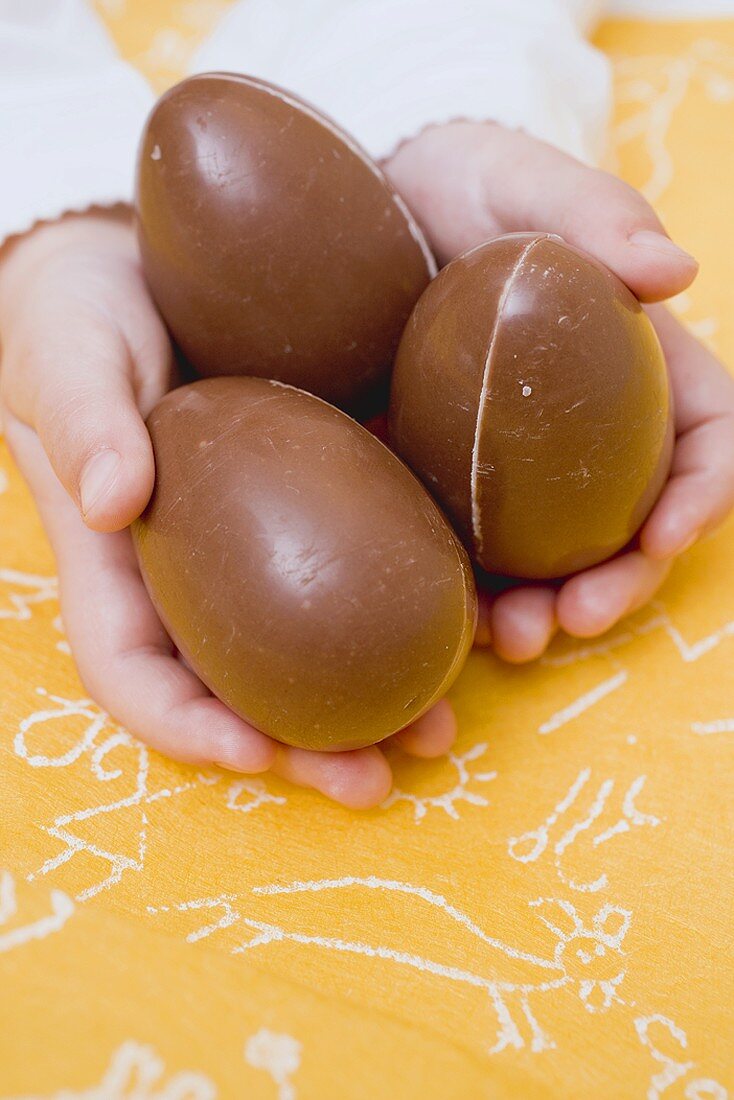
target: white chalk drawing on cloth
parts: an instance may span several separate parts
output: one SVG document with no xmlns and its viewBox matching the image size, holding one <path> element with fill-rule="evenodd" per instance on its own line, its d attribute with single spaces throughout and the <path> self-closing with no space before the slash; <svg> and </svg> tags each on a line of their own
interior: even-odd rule
<svg viewBox="0 0 734 1100">
<path fill-rule="evenodd" d="M 614 59 L 615 99 L 623 117 L 612 127 L 611 140 L 613 154 L 617 159 L 624 146 L 642 141 L 649 163 L 648 175 L 638 183 L 639 188 L 652 204 L 659 204 L 674 179 L 674 162 L 669 146 L 670 135 L 676 115 L 693 85 L 700 86 L 711 102 L 730 103 L 734 100 L 734 52 L 726 45 L 702 36 L 681 53 L 618 57 Z M 720 324 L 715 316 L 692 317 L 692 295 L 685 293 L 671 300 L 672 309 L 684 319 L 695 336 L 716 350 L 715 339 Z"/>
<path fill-rule="evenodd" d="M 42 576 L 0 567 L 0 620 L 26 621 L 31 619 L 35 605 L 58 599 L 58 584 L 56 576 Z"/>
<path fill-rule="evenodd" d="M 646 783 L 646 775 L 640 775 L 633 779 L 622 795 L 619 818 L 605 827 L 598 827 L 599 818 L 611 808 L 611 799 L 617 785 L 616 780 L 610 777 L 602 780 L 585 809 L 578 809 L 582 794 L 587 797 L 593 769 L 587 767 L 581 771 L 551 812 L 539 826 L 520 835 L 507 838 L 508 854 L 515 860 L 523 864 L 536 863 L 547 851 L 552 852 L 555 869 L 560 880 L 576 891 L 592 893 L 608 887 L 608 877 L 604 871 L 591 881 L 579 882 L 569 876 L 564 868 L 564 856 L 570 852 L 582 834 L 597 829 L 588 840 L 595 850 L 614 838 L 643 826 L 658 827 L 662 819 L 638 809 L 636 801 Z M 559 821 L 563 822 L 557 831 L 558 837 L 551 845 L 551 835 Z M 569 824 L 570 812 L 578 816 Z"/>
<path fill-rule="evenodd" d="M 564 988 L 577 995 L 588 1013 L 601 1013 L 624 1002 L 619 991 L 627 969 L 623 944 L 633 916 L 629 910 L 607 902 L 588 919 L 582 919 L 573 903 L 563 898 L 538 898 L 528 905 L 555 940 L 551 951 L 544 956 L 494 937 L 442 895 L 420 885 L 370 876 L 347 876 L 342 878 L 255 886 L 251 894 L 271 900 L 280 923 L 248 917 L 245 896 L 228 894 L 147 908 L 151 915 L 174 912 L 206 915 L 205 922 L 199 922 L 185 937 L 190 944 L 225 933 L 230 951 L 234 956 L 288 942 L 315 950 L 361 956 L 416 971 L 426 977 L 473 987 L 487 999 L 498 1024 L 495 1039 L 487 1051 L 494 1055 L 508 1047 L 538 1052 L 555 1047 L 555 1042 L 536 1019 L 536 1002 Z M 365 891 L 374 891 L 392 915 L 399 896 L 407 909 L 403 926 L 408 933 L 422 917 L 418 911 L 427 905 L 448 922 L 454 935 L 458 926 L 473 942 L 472 951 L 480 943 L 484 966 L 472 969 L 414 952 L 407 941 L 404 949 L 375 941 L 375 930 L 380 924 L 380 907 L 373 902 L 365 913 L 351 911 L 350 902 Z M 284 921 L 303 921 L 303 916 L 288 900 L 297 894 L 343 891 L 340 908 L 319 909 L 314 919 L 321 920 L 324 914 L 365 922 L 368 939 L 341 938 L 334 927 L 320 928 L 287 927 Z M 243 927 L 252 933 L 247 940 L 240 939 Z M 437 930 L 436 943 L 444 943 Z"/>
<path fill-rule="evenodd" d="M 190 1070 L 181 1070 L 170 1075 L 163 1060 L 152 1046 L 130 1039 L 123 1042 L 113 1053 L 102 1079 L 90 1087 L 77 1090 L 67 1087 L 52 1094 L 7 1098 L 3 1100 L 216 1100 L 220 1090 L 208 1075 Z M 275 1083 L 277 1100 L 297 1100 L 297 1093 L 290 1079 L 300 1067 L 301 1044 L 290 1035 L 276 1033 L 263 1028 L 246 1041 L 243 1059 L 253 1068 L 267 1072 Z"/>
<path fill-rule="evenodd" d="M 700 38 L 691 43 L 685 51 L 672 55 L 648 55 L 614 58 L 615 100 L 625 116 L 612 128 L 612 143 L 617 151 L 630 142 L 642 140 L 650 162 L 649 176 L 638 185 L 650 202 L 657 203 L 674 179 L 674 162 L 667 144 L 674 119 L 692 84 L 699 82 L 711 101 L 730 102 L 734 99 L 734 54 L 729 47 L 707 38 Z"/>
<path fill-rule="evenodd" d="M 717 719 L 706 722 L 693 722 L 691 725 L 692 732 L 700 736 L 706 736 L 716 734 L 729 733 L 734 732 L 734 718 L 729 718 L 725 719 Z"/>
<path fill-rule="evenodd" d="M 235 894 L 222 894 L 216 897 L 196 899 L 171 905 L 163 904 L 157 906 L 147 905 L 147 912 L 154 916 L 163 913 L 197 911 L 221 911 L 219 918 L 211 923 L 199 926 L 186 935 L 186 942 L 193 943 L 206 938 L 215 932 L 225 929 L 237 923 L 242 919 L 237 907 L 238 898 Z"/>
<path fill-rule="evenodd" d="M 396 787 L 382 804 L 382 809 L 388 809 L 397 803 L 402 802 L 410 803 L 413 807 L 415 822 L 420 823 L 432 808 L 440 810 L 456 821 L 461 818 L 456 804 L 463 802 L 474 806 L 485 807 L 489 805 L 489 801 L 482 795 L 468 788 L 471 782 L 486 783 L 498 777 L 496 772 L 472 772 L 468 766 L 486 754 L 488 747 L 486 743 L 480 743 L 473 746 L 461 755 L 449 753 L 446 760 L 446 767 L 455 771 L 456 781 L 440 793 L 433 795 L 421 795 Z"/>
<path fill-rule="evenodd" d="M 164 1062 L 151 1046 L 132 1040 L 124 1041 L 114 1052 L 102 1079 L 90 1087 L 78 1089 L 65 1086 L 55 1093 L 9 1098 L 5 1100 L 215 1100 L 219 1091 L 210 1078 L 202 1074 L 185 1070 L 168 1077 Z"/>
<path fill-rule="evenodd" d="M 63 621 L 60 614 L 53 619 L 52 625 L 55 630 L 63 636 L 56 644 L 56 649 L 68 656 L 71 656 L 71 649 L 65 635 L 65 631 Z"/>
<path fill-rule="evenodd" d="M 246 1041 L 244 1056 L 248 1064 L 269 1074 L 277 1088 L 277 1100 L 296 1100 L 297 1093 L 294 1085 L 290 1079 L 299 1069 L 301 1061 L 302 1044 L 289 1035 L 276 1032 L 263 1028 Z"/>
<path fill-rule="evenodd" d="M 261 780 L 255 779 L 235 781 L 228 786 L 226 797 L 226 804 L 228 808 L 239 812 L 249 813 L 261 806 L 269 803 L 283 806 L 288 801 L 285 797 L 272 794 Z M 250 796 L 249 801 L 243 801 L 241 797 L 243 793 Z"/>
<path fill-rule="evenodd" d="M 686 1033 L 670 1019 L 659 1014 L 637 1017 L 633 1022 L 640 1042 L 649 1050 L 652 1059 L 661 1066 L 651 1077 L 646 1095 L 648 1100 L 659 1100 L 672 1085 L 688 1077 L 684 1091 L 685 1100 L 729 1100 L 728 1090 L 718 1082 L 708 1077 L 696 1077 L 691 1080 L 691 1075 L 696 1069 L 696 1062 L 688 1057 L 688 1038 Z"/>
<path fill-rule="evenodd" d="M 51 890 L 49 896 L 49 911 L 42 916 L 26 923 L 9 927 L 18 913 L 18 905 L 15 879 L 8 870 L 1 870 L 0 875 L 0 953 L 7 952 L 36 940 L 44 939 L 64 927 L 75 911 L 75 904 L 68 895 L 59 890 Z"/>
<path fill-rule="evenodd" d="M 595 657 L 606 656 L 617 649 L 630 644 L 638 638 L 649 634 L 657 630 L 662 630 L 673 643 L 683 663 L 695 663 L 730 638 L 734 638 L 734 620 L 728 621 L 711 633 L 694 642 L 689 642 L 673 624 L 663 605 L 658 601 L 652 601 L 649 606 L 653 611 L 653 616 L 639 624 L 626 624 L 621 630 L 612 632 L 608 638 L 596 644 L 585 646 L 579 645 L 559 654 L 551 653 L 541 658 L 540 663 L 548 667 L 558 668 L 585 661 Z"/>
<path fill-rule="evenodd" d="M 586 712 L 599 702 L 625 685 L 628 680 L 628 674 L 626 670 L 622 670 L 583 694 L 566 706 L 552 715 L 538 727 L 538 734 L 547 735 L 553 733 Z"/>
<path fill-rule="evenodd" d="M 220 786 L 228 810 L 249 812 L 268 803 L 283 805 L 287 799 L 269 793 L 261 779 L 231 781 L 221 773 L 207 774 L 191 770 L 191 778 L 173 786 L 150 790 L 150 754 L 146 746 L 134 738 L 89 699 L 70 700 L 38 688 L 37 693 L 48 700 L 48 705 L 32 713 L 20 723 L 14 741 L 15 754 L 33 768 L 68 767 L 87 756 L 92 776 L 102 784 L 123 778 L 129 781 L 129 790 L 124 796 L 56 816 L 52 823 L 39 825 L 49 836 L 63 845 L 61 850 L 28 876 L 29 881 L 52 872 L 82 852 L 101 861 L 107 866 L 107 874 L 78 893 L 75 900 L 82 902 L 117 884 L 125 873 L 142 871 L 146 857 L 148 820 L 146 807 L 163 799 L 172 799 L 201 786 Z M 81 823 L 103 815 L 112 815 L 132 808 L 139 810 L 131 853 L 129 830 L 120 830 L 121 850 L 106 849 L 98 839 L 88 840 L 79 835 Z M 113 767 L 106 759 L 119 748 L 125 749 L 126 767 L 122 767 L 119 754 Z M 83 719 L 67 746 L 72 719 Z"/>
</svg>

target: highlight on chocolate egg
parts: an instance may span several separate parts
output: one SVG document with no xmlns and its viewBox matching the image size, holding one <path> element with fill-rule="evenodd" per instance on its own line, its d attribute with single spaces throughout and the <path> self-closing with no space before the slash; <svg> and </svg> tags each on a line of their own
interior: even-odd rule
<svg viewBox="0 0 734 1100">
<path fill-rule="evenodd" d="M 560 577 L 608 559 L 633 539 L 660 494 L 670 469 L 673 441 L 671 397 L 666 365 L 656 334 L 640 303 L 617 277 L 597 261 L 554 235 L 520 232 L 495 239 L 455 259 L 432 282 L 415 307 L 400 344 L 393 377 L 390 407 L 390 438 L 395 450 L 416 472 L 445 510 L 477 564 L 489 572 L 536 579 Z"/>
<path fill-rule="evenodd" d="M 225 72 L 193 76 L 164 93 L 150 113 L 139 148 L 136 193 L 137 225 L 144 270 L 153 297 L 178 346 L 201 375 L 243 374 L 276 379 L 304 388 L 346 409 L 355 409 L 386 385 L 402 330 L 414 304 L 437 269 L 420 228 L 375 162 L 337 125 L 291 93 L 255 78 Z"/>
<path fill-rule="evenodd" d="M 311 749 L 349 749 L 373 744 L 408 725 L 442 697 L 458 675 L 472 643 L 476 622 L 476 596 L 471 568 L 465 550 L 420 482 L 386 446 L 345 414 L 312 395 L 276 381 L 232 377 L 203 380 L 172 391 L 162 399 L 147 419 L 156 461 L 155 489 L 148 507 L 132 529 L 142 575 L 161 620 L 187 662 L 205 684 L 236 713 L 279 741 Z"/>
</svg>

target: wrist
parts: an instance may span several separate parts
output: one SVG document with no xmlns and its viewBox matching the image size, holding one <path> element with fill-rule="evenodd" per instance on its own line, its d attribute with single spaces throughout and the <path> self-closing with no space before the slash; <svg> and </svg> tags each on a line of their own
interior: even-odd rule
<svg viewBox="0 0 734 1100">
<path fill-rule="evenodd" d="M 22 235 L 8 238 L 0 249 L 0 319 L 14 308 L 16 289 L 24 287 L 41 267 L 45 268 L 70 252 L 96 254 L 102 251 L 109 255 L 132 259 L 137 254 L 131 209 L 127 205 L 119 204 L 108 208 L 93 208 L 83 213 L 69 213 L 51 222 L 41 222 Z"/>
<path fill-rule="evenodd" d="M 39 223 L 23 234 L 8 238 L 0 248 L 0 273 L 9 266 L 24 265 L 74 246 L 94 244 L 102 240 L 123 245 L 133 234 L 132 212 L 128 206 L 119 204 L 110 208 L 95 207 L 83 213 L 70 212 L 53 221 Z"/>
</svg>

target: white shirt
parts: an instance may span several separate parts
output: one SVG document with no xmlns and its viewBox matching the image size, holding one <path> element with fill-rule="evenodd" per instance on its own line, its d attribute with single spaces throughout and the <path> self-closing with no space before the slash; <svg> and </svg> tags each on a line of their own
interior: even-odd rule
<svg viewBox="0 0 734 1100">
<path fill-rule="evenodd" d="M 605 0 L 243 0 L 230 9 L 197 54 L 191 71 L 239 70 L 285 86 L 330 115 L 378 158 L 429 124 L 458 118 L 491 119 L 526 130 L 592 163 L 601 151 L 610 103 L 610 80 L 608 62 L 586 40 Z M 131 198 L 136 146 L 154 97 L 142 75 L 119 58 L 100 21 L 84 0 L 0 0 L 0 240 L 69 211 Z M 704 6 L 734 11 L 734 0 L 688 0 L 700 17 Z M 629 11 L 631 4 L 670 9 L 670 0 L 618 0 Z"/>
</svg>

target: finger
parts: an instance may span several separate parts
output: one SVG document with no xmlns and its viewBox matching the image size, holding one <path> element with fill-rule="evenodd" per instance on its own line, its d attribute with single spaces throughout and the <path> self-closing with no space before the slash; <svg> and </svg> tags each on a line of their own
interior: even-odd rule
<svg viewBox="0 0 734 1100">
<path fill-rule="evenodd" d="M 278 744 L 278 755 L 272 769 L 274 773 L 299 786 L 317 790 L 333 800 L 355 809 L 366 809 L 380 804 L 387 797 L 392 785 L 392 774 L 386 759 L 377 747 L 345 752 L 313 752 Z M 446 754 L 456 740 L 457 726 L 453 709 L 447 699 L 442 699 L 425 714 L 392 738 L 409 754 L 423 758 L 434 758 Z M 179 653 L 177 660 L 184 660 Z"/>
<path fill-rule="evenodd" d="M 442 699 L 422 716 L 394 736 L 393 740 L 411 755 L 426 759 L 440 757 L 449 751 L 457 737 L 457 721 L 452 707 L 447 699 Z"/>
<path fill-rule="evenodd" d="M 555 148 L 519 131 L 503 130 L 500 143 L 503 148 L 493 151 L 493 160 L 500 153 L 505 166 L 500 177 L 493 172 L 488 178 L 488 205 L 507 230 L 532 229 L 559 233 L 570 243 L 588 251 L 610 267 L 644 301 L 655 301 L 679 292 L 689 286 L 699 269 L 695 259 L 671 241 L 654 210 L 639 192 L 613 175 L 587 166 Z"/>
<path fill-rule="evenodd" d="M 276 759 L 273 768 L 274 773 L 299 786 L 317 790 L 331 799 L 353 809 L 366 809 L 376 807 L 385 800 L 392 786 L 392 772 L 383 754 L 376 746 L 345 752 L 314 752 L 286 746 L 278 746 Z"/>
<path fill-rule="evenodd" d="M 659 501 L 640 534 L 641 547 L 648 556 L 657 560 L 666 560 L 682 553 L 724 520 L 734 505 L 734 416 L 715 418 L 678 439 L 670 478 Z"/>
<path fill-rule="evenodd" d="M 557 598 L 557 616 L 560 627 L 573 636 L 584 638 L 594 637 L 607 631 L 626 615 L 636 611 L 650 600 L 668 575 L 672 563 L 652 561 L 639 551 L 633 551 L 574 576 L 564 584 Z"/>
<path fill-rule="evenodd" d="M 660 560 L 679 554 L 722 521 L 734 506 L 734 382 L 713 354 L 701 344 L 663 307 L 655 307 L 649 311 L 660 337 L 669 367 L 672 385 L 678 435 L 670 478 L 661 497 L 641 533 L 641 547 L 648 556 Z"/>
<path fill-rule="evenodd" d="M 524 587 L 520 586 L 501 593 L 495 598 L 490 610 L 490 629 L 494 650 L 501 659 L 513 663 L 524 663 L 538 658 L 546 649 L 557 629 L 556 612 L 556 593 L 552 588 L 540 586 Z"/>
<path fill-rule="evenodd" d="M 271 769 L 299 785 L 311 787 L 355 809 L 378 805 L 389 792 L 393 776 L 383 755 L 376 747 L 349 753 L 312 753 L 279 745 L 234 715 L 223 703 L 213 697 L 175 653 L 144 590 L 128 533 L 102 534 L 85 529 L 54 475 L 33 430 L 10 418 L 7 437 L 35 496 L 58 561 L 65 630 L 83 682 L 98 703 L 137 736 L 162 754 L 186 763 L 213 764 L 247 774 Z M 90 614 L 90 608 L 104 608 L 104 614 Z"/>
<path fill-rule="evenodd" d="M 248 774 L 269 769 L 275 757 L 275 745 L 269 738 L 230 712 L 176 657 L 143 586 L 129 533 L 102 534 L 88 530 L 55 477 L 34 431 L 10 417 L 7 425 L 9 442 L 35 497 L 57 559 L 64 625 L 82 682 L 95 701 L 136 736 L 161 753 L 186 763 L 215 764 Z"/>
<path fill-rule="evenodd" d="M 401 147 L 384 168 L 425 229 L 441 262 L 500 233 L 516 231 L 554 232 L 606 263 L 643 301 L 656 301 L 682 291 L 691 283 L 699 267 L 694 258 L 671 242 L 654 210 L 636 190 L 610 174 L 586 166 L 565 153 L 518 130 L 510 130 L 495 124 L 466 122 L 434 127 Z"/>
<path fill-rule="evenodd" d="M 139 408 L 135 384 L 137 370 L 132 353 L 121 333 L 106 319 L 91 312 L 62 323 L 45 318 L 43 339 L 34 337 L 26 348 L 15 349 L 13 376 L 22 378 L 22 386 L 10 383 L 7 398 L 13 412 L 36 429 L 57 476 L 76 503 L 87 525 L 99 531 L 112 531 L 124 527 L 143 510 L 152 490 L 155 469 L 151 445 Z M 164 390 L 163 380 L 170 370 L 170 345 L 159 320 L 146 316 L 149 335 L 145 349 L 145 373 L 160 380 L 156 397 Z"/>
<path fill-rule="evenodd" d="M 333 800 L 355 809 L 367 809 L 381 804 L 388 795 L 392 785 L 392 775 L 388 762 L 377 746 L 349 752 L 333 753 L 316 753 L 281 745 L 273 770 L 282 777 L 298 785 L 318 790 Z M 424 715 L 393 738 L 405 751 L 422 758 L 432 758 L 445 754 L 455 741 L 457 730 L 453 710 L 447 700 L 442 700 Z"/>
<path fill-rule="evenodd" d="M 492 642 L 491 620 L 494 598 L 492 594 L 483 590 L 479 589 L 477 593 L 477 603 L 478 607 L 477 624 L 474 640 L 474 646 L 478 648 L 487 648 L 491 646 Z"/>
</svg>

